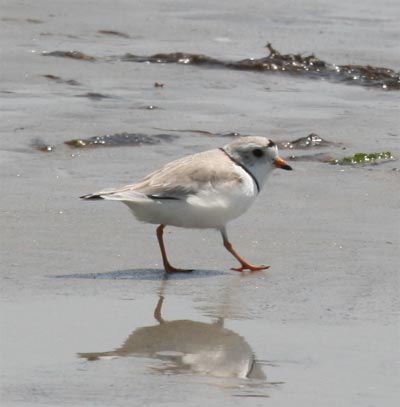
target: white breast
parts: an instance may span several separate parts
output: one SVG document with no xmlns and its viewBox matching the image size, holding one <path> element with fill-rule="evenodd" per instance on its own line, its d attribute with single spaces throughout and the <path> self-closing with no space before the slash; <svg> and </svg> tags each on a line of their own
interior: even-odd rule
<svg viewBox="0 0 400 407">
<path fill-rule="evenodd" d="M 239 174 L 242 181 L 232 184 L 214 184 L 208 183 L 202 185 L 202 189 L 195 195 L 188 195 L 186 199 L 178 200 L 166 199 L 157 200 L 149 199 L 145 201 L 137 202 L 125 202 L 130 208 L 137 219 L 148 223 L 169 225 L 173 226 L 189 228 L 211 228 L 220 229 L 230 221 L 242 215 L 251 205 L 254 201 L 257 195 L 257 188 L 252 178 L 240 166 L 235 166 L 235 170 Z"/>
</svg>

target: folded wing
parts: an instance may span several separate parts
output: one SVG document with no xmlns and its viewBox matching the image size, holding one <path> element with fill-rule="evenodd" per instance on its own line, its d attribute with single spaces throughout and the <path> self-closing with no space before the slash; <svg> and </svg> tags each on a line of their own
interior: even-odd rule
<svg viewBox="0 0 400 407">
<path fill-rule="evenodd" d="M 214 187 L 231 184 L 233 182 L 240 182 L 240 177 L 236 172 L 232 171 L 231 166 L 234 165 L 220 150 L 212 150 L 205 153 L 199 153 L 179 159 L 167 164 L 160 169 L 150 174 L 141 181 L 137 183 L 114 189 L 106 189 L 95 193 L 82 196 L 83 199 L 102 199 L 128 201 L 139 201 L 151 199 L 185 199 L 191 195 L 196 195 L 201 188 L 208 187 Z"/>
</svg>

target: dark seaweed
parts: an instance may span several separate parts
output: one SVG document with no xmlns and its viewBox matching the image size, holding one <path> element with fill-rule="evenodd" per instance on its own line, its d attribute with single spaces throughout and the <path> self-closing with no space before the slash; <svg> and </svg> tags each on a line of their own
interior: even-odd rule
<svg viewBox="0 0 400 407">
<path fill-rule="evenodd" d="M 27 17 L 26 22 L 36 24 L 40 24 L 44 23 L 44 21 L 36 18 L 28 18 Z"/>
<path fill-rule="evenodd" d="M 314 133 L 312 133 L 307 136 L 299 138 L 293 141 L 282 142 L 278 143 L 279 149 L 307 149 L 315 147 L 328 147 L 336 144 L 326 140 Z"/>
<path fill-rule="evenodd" d="M 124 61 L 137 62 L 164 63 L 172 63 L 196 65 L 253 71 L 268 72 L 283 72 L 289 74 L 296 74 L 309 77 L 323 78 L 338 82 L 345 82 L 370 87 L 376 87 L 388 90 L 400 90 L 400 73 L 388 68 L 356 65 L 337 65 L 329 63 L 319 59 L 312 54 L 304 57 L 300 54 L 282 54 L 273 48 L 271 44 L 267 44 L 269 55 L 263 58 L 251 58 L 238 61 L 224 61 L 201 54 L 195 54 L 180 52 L 166 54 L 160 53 L 149 56 L 141 56 L 130 54 L 123 55 L 120 59 Z"/>
<path fill-rule="evenodd" d="M 62 84 L 67 84 L 73 86 L 79 86 L 82 84 L 77 81 L 72 79 L 67 80 L 63 79 L 62 78 L 55 75 L 49 74 L 45 75 L 42 76 L 45 77 L 45 78 L 56 82 Z"/>
<path fill-rule="evenodd" d="M 124 38 L 130 38 L 130 36 L 128 34 L 117 31 L 111 30 L 99 30 L 98 33 L 104 35 L 116 36 Z"/>
<path fill-rule="evenodd" d="M 63 57 L 68 58 L 80 60 L 93 62 L 96 61 L 96 58 L 78 51 L 54 51 L 52 52 L 43 52 L 42 55 L 45 56 Z"/>
<path fill-rule="evenodd" d="M 117 133 L 112 135 L 108 134 L 103 136 L 96 136 L 85 139 L 75 139 L 64 142 L 71 147 L 81 148 L 86 147 L 93 147 L 100 146 L 104 147 L 127 146 L 155 145 L 165 141 L 170 142 L 179 137 L 168 134 L 159 134 L 151 136 L 139 133 Z"/>
<path fill-rule="evenodd" d="M 172 63 L 194 65 L 209 67 L 262 72 L 277 72 L 306 77 L 327 79 L 336 82 L 343 82 L 360 86 L 380 88 L 386 90 L 400 90 L 400 73 L 388 68 L 380 67 L 356 65 L 338 65 L 326 62 L 313 55 L 304 56 L 300 54 L 281 54 L 268 43 L 269 56 L 261 58 L 250 58 L 237 61 L 226 61 L 200 54 L 180 52 L 170 53 L 159 53 L 148 56 L 141 56 L 128 53 L 124 55 L 110 58 L 129 62 L 144 63 Z M 76 51 L 55 51 L 42 53 L 46 56 L 63 57 L 87 61 L 97 61 L 95 57 Z M 103 30 L 98 32 L 113 35 L 123 34 L 116 32 Z"/>
<path fill-rule="evenodd" d="M 99 100 L 112 98 L 112 96 L 107 95 L 99 93 L 93 92 L 88 92 L 84 94 L 74 95 L 77 97 L 83 97 L 88 98 L 92 100 Z"/>
</svg>

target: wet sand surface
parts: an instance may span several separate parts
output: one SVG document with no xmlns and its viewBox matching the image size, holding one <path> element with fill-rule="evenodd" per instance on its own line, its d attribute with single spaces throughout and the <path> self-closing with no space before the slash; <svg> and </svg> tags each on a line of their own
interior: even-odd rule
<svg viewBox="0 0 400 407">
<path fill-rule="evenodd" d="M 208 7 L 191 2 L 67 1 L 2 1 L 0 30 L 1 62 L 1 223 L 1 303 L 0 322 L 1 406 L 127 406 L 138 405 L 283 406 L 395 406 L 399 397 L 400 366 L 399 341 L 399 114 L 400 92 L 281 72 L 255 72 L 172 63 L 156 64 L 125 61 L 114 56 L 185 52 L 226 60 L 265 57 L 267 41 L 283 54 L 312 54 L 333 64 L 386 67 L 396 72 L 400 70 L 398 34 L 399 6 L 394 2 L 302 2 L 245 2 L 241 5 L 223 1 Z M 322 146 L 282 148 L 280 153 L 293 166 L 294 172 L 275 171 L 251 210 L 228 227 L 235 249 L 251 262 L 271 265 L 269 270 L 245 275 L 229 270 L 236 263 L 223 247 L 218 232 L 167 228 L 166 242 L 173 265 L 195 269 L 192 274 L 164 276 L 154 226 L 137 223 L 124 205 L 108 202 L 83 202 L 77 197 L 103 188 L 131 183 L 174 158 L 227 144 L 235 135 L 265 135 L 282 145 L 314 133 L 328 142 Z M 330 162 L 357 154 L 389 152 L 393 158 L 357 165 L 334 165 Z M 77 148 L 64 142 L 118 134 L 119 146 Z M 49 57 L 42 52 L 73 51 L 96 58 Z M 125 134 L 133 134 L 136 141 L 127 143 Z"/>
</svg>

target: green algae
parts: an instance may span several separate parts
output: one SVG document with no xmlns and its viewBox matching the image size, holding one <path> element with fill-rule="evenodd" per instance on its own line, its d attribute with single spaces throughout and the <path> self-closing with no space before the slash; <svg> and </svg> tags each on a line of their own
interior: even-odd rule
<svg viewBox="0 0 400 407">
<path fill-rule="evenodd" d="M 347 156 L 339 160 L 336 159 L 331 161 L 332 164 L 345 165 L 375 164 L 379 163 L 393 160 L 394 158 L 391 152 L 381 152 L 377 153 L 356 153 L 351 156 Z"/>
</svg>

